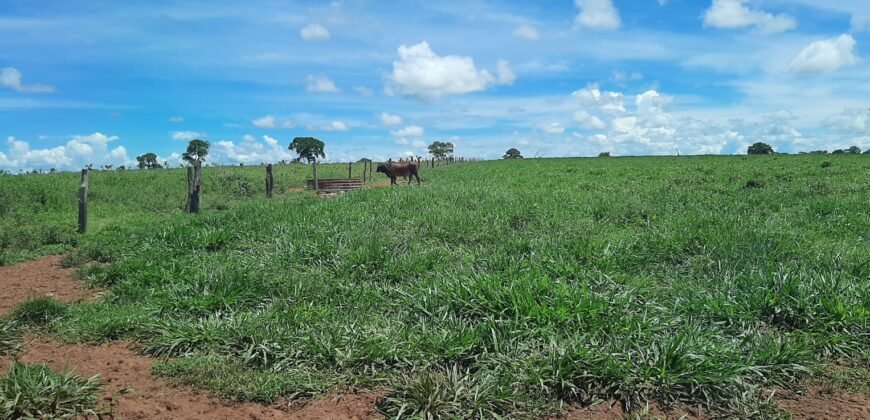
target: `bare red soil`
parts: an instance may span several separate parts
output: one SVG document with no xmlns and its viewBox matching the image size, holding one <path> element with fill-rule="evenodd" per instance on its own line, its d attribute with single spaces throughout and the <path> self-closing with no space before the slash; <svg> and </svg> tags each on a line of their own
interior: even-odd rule
<svg viewBox="0 0 870 420">
<path fill-rule="evenodd" d="M 91 297 L 92 293 L 84 286 L 72 278 L 73 269 L 66 269 L 59 267 L 62 256 L 50 256 L 41 259 L 6 267 L 0 267 L 0 317 L 28 299 L 47 296 L 63 302 L 73 302 Z"/>
</svg>

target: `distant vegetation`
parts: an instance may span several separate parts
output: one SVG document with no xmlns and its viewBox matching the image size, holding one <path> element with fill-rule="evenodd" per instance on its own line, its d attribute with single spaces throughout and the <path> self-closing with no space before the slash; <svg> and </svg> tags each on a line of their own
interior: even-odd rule
<svg viewBox="0 0 870 420">
<path fill-rule="evenodd" d="M 747 154 L 752 155 L 765 155 L 774 154 L 774 149 L 769 145 L 765 143 L 761 142 L 757 142 L 752 145 L 748 147 Z"/>
<path fill-rule="evenodd" d="M 309 163 L 314 162 L 319 158 L 325 158 L 325 144 L 321 140 L 311 137 L 295 137 L 288 148 L 298 154 L 297 162 L 304 159 Z"/>
<path fill-rule="evenodd" d="M 503 159 L 522 159 L 523 157 L 521 153 L 518 149 L 514 148 L 509 148 L 506 152 L 503 157 Z"/>
<path fill-rule="evenodd" d="M 434 158 L 439 159 L 443 159 L 452 156 L 454 152 L 454 145 L 450 142 L 446 142 L 436 141 L 428 146 L 428 151 Z"/>
</svg>

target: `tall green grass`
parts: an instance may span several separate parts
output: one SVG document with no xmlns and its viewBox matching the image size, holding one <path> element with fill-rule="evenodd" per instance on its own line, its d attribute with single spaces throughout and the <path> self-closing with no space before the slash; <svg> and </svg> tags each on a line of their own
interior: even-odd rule
<svg viewBox="0 0 870 420">
<path fill-rule="evenodd" d="M 790 387 L 829 362 L 866 363 L 870 360 L 870 253 L 869 245 L 870 161 L 862 156 L 839 157 L 823 168 L 815 156 L 771 156 L 767 157 L 723 157 L 555 159 L 476 163 L 424 170 L 424 186 L 366 190 L 327 199 L 292 193 L 269 200 L 255 195 L 224 209 L 208 208 L 200 215 L 169 214 L 148 224 L 115 222 L 82 239 L 69 261 L 104 261 L 80 272 L 90 282 L 112 289 L 102 302 L 73 306 L 51 328 L 70 339 L 88 341 L 133 338 L 145 354 L 177 358 L 158 368 L 161 373 L 235 398 L 269 402 L 279 395 L 294 397 L 346 386 L 388 390 L 379 408 L 390 416 L 455 417 L 533 417 L 557 411 L 561 404 L 617 399 L 630 410 L 643 410 L 647 403 L 700 405 L 719 414 L 744 417 L 768 413 L 758 391 L 774 385 Z"/>
</svg>

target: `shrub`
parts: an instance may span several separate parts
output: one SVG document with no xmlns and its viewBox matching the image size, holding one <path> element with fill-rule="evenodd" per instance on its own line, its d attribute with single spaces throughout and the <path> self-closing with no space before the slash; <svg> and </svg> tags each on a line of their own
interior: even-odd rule
<svg viewBox="0 0 870 420">
<path fill-rule="evenodd" d="M 5 419 L 36 418 L 76 418 L 80 416 L 99 416 L 95 409 L 99 399 L 100 387 L 96 376 L 83 380 L 73 373 L 68 372 L 58 373 L 43 365 L 29 365 L 14 363 L 10 368 L 6 376 L 0 379 L 0 418 Z"/>
<path fill-rule="evenodd" d="M 610 152 L 603 152 L 599 153 L 598 157 L 611 157 L 611 156 Z"/>
<path fill-rule="evenodd" d="M 823 168 L 827 168 L 832 166 L 832 163 L 829 161 L 824 161 L 819 165 Z"/>
</svg>

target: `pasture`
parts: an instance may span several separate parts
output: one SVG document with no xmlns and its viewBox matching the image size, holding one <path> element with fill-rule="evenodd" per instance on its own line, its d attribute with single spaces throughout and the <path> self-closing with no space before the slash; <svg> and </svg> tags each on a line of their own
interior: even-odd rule
<svg viewBox="0 0 870 420">
<path fill-rule="evenodd" d="M 776 387 L 791 388 L 831 366 L 864 375 L 870 358 L 870 162 L 865 156 L 768 156 L 553 159 L 478 162 L 422 170 L 423 186 L 366 189 L 326 199 L 298 191 L 310 169 L 302 165 L 276 166 L 276 197 L 263 197 L 263 167 L 204 168 L 203 213 L 184 215 L 185 175 L 181 170 L 98 172 L 91 174 L 92 232 L 83 236 L 75 235 L 75 196 L 79 174 L 0 176 L 0 262 L 7 264 L 65 250 L 83 282 L 109 290 L 101 301 L 71 305 L 45 329 L 64 340 L 93 343 L 131 338 L 143 354 L 167 359 L 155 368 L 160 374 L 231 399 L 270 403 L 279 398 L 300 399 L 334 390 L 363 389 L 383 395 L 378 407 L 387 416 L 478 417 L 535 417 L 558 413 L 569 405 L 617 400 L 630 410 L 643 411 L 646 404 L 703 407 L 707 413 L 739 417 L 772 415 L 778 409 L 766 399 Z M 323 166 L 323 177 L 346 177 L 347 165 Z"/>
</svg>

